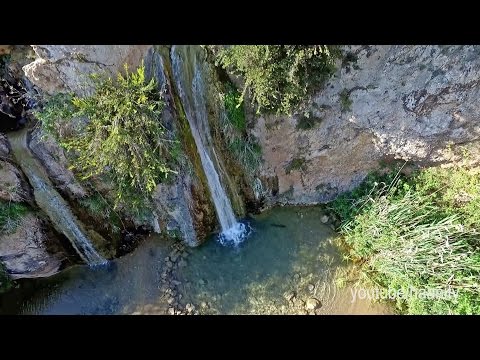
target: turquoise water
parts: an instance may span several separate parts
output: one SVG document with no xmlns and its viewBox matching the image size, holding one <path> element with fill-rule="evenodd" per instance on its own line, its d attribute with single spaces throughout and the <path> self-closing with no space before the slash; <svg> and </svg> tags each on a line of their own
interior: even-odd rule
<svg viewBox="0 0 480 360">
<path fill-rule="evenodd" d="M 73 267 L 51 278 L 19 281 L 20 287 L 5 295 L 0 295 L 0 313 L 43 314 L 147 314 L 184 313 L 188 307 L 195 309 L 193 313 L 204 314 L 304 314 L 308 313 L 327 314 L 378 314 L 391 312 L 384 306 L 364 301 L 353 302 L 349 287 L 340 288 L 336 286 L 337 280 L 348 267 L 344 264 L 334 243 L 336 235 L 330 227 L 321 223 L 322 210 L 315 207 L 283 207 L 267 211 L 249 222 L 253 230 L 249 238 L 236 248 L 223 246 L 213 238 L 200 247 L 185 249 L 177 243 L 168 242 L 155 237 L 147 238 L 134 252 L 112 262 L 107 266 L 92 269 L 85 266 Z M 315 311 L 306 309 L 308 299 L 314 299 L 320 304 Z"/>
</svg>

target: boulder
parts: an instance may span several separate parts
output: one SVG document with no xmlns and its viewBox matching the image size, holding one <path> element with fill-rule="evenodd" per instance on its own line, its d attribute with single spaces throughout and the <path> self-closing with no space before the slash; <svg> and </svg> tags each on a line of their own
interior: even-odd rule
<svg viewBox="0 0 480 360">
<path fill-rule="evenodd" d="M 41 220 L 32 214 L 28 214 L 21 219 L 16 229 L 13 233 L 0 235 L 0 260 L 5 266 L 7 272 L 12 279 L 26 278 L 47 277 L 53 275 L 59 271 L 61 264 L 60 254 L 52 254 L 47 250 L 46 245 L 47 237 L 42 228 Z"/>
</svg>

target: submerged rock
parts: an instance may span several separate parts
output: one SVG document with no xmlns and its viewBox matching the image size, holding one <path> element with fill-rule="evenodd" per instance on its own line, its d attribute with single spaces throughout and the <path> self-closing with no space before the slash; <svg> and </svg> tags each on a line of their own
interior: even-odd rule
<svg viewBox="0 0 480 360">
<path fill-rule="evenodd" d="M 320 308 L 322 305 L 320 301 L 318 299 L 314 298 L 310 298 L 308 299 L 307 300 L 305 306 L 306 309 L 310 311 L 313 310 Z"/>
<path fill-rule="evenodd" d="M 208 309 L 209 307 L 208 303 L 204 301 L 202 301 L 200 305 L 200 307 L 204 309 Z"/>
<path fill-rule="evenodd" d="M 285 301 L 286 300 L 288 302 L 293 301 L 296 295 L 297 294 L 293 291 L 289 291 L 284 294 Z"/>
</svg>

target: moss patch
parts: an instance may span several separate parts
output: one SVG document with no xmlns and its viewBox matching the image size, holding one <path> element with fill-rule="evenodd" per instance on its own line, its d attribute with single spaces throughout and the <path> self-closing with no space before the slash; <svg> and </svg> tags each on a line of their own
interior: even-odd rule
<svg viewBox="0 0 480 360">
<path fill-rule="evenodd" d="M 297 121 L 296 128 L 298 130 L 309 130 L 315 127 L 322 122 L 323 119 L 318 117 L 313 116 L 311 113 L 307 113 L 305 116 L 305 114 L 299 117 Z"/>
<path fill-rule="evenodd" d="M 291 171 L 297 170 L 304 171 L 306 168 L 306 162 L 305 158 L 295 158 L 290 161 L 290 162 L 285 168 L 286 175 L 291 173 Z"/>
</svg>

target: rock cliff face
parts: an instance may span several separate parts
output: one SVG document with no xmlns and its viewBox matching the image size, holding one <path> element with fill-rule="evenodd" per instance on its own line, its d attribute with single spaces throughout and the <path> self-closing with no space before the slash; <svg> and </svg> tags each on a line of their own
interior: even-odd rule
<svg viewBox="0 0 480 360">
<path fill-rule="evenodd" d="M 28 213 L 19 219 L 14 231 L 5 231 L 0 228 L 0 260 L 3 264 L 6 271 L 12 279 L 50 276 L 57 272 L 61 265 L 62 253 L 57 250 L 47 249 L 47 237 L 42 220 L 32 213 Z M 32 193 L 20 169 L 15 166 L 8 144 L 8 139 L 0 133 L 0 201 L 10 204 L 21 202 L 33 203 Z"/>
<path fill-rule="evenodd" d="M 423 164 L 437 164 L 453 160 L 448 146 L 477 141 L 480 136 L 479 114 L 480 46 L 344 46 L 342 50 L 346 55 L 334 77 L 308 101 L 310 110 L 306 113 L 289 117 L 263 116 L 256 119 L 252 131 L 262 145 L 264 162 L 261 172 L 264 189 L 268 190 L 267 203 L 309 204 L 329 201 L 339 193 L 353 188 L 372 170 L 378 167 L 380 162 L 395 159 L 404 159 Z M 160 57 L 168 58 L 168 51 L 162 56 L 150 46 L 81 46 L 35 45 L 34 49 L 39 59 L 24 67 L 27 78 L 47 93 L 70 90 L 82 94 L 89 88 L 84 85 L 85 74 L 105 70 L 113 74 L 120 70 L 126 61 L 133 69 L 145 58 L 150 71 L 161 80 L 166 76 Z M 169 228 L 181 227 L 193 243 L 194 231 L 186 222 L 203 220 L 204 214 L 196 210 L 204 208 L 208 218 L 212 217 L 212 208 L 204 201 L 193 205 L 192 195 L 201 183 L 198 178 L 192 188 L 191 179 L 185 174 L 174 187 L 160 188 L 155 197 L 160 213 L 168 213 L 171 219 L 159 219 Z M 70 175 L 59 177 L 62 171 L 52 164 L 50 172 L 55 173 L 67 191 L 81 195 L 82 189 L 72 183 Z M 172 105 L 171 113 L 165 116 L 178 116 L 173 97 L 169 100 Z M 48 154 L 56 153 L 54 144 L 49 147 Z M 37 156 L 47 152 L 38 148 Z"/>
<path fill-rule="evenodd" d="M 311 100 L 310 112 L 290 117 L 262 117 L 257 119 L 254 131 L 263 148 L 264 165 L 261 171 L 270 184 L 271 203 L 309 204 L 328 201 L 340 193 L 354 187 L 383 160 L 403 159 L 425 164 L 438 164 L 452 160 L 448 146 L 477 141 L 480 136 L 480 46 L 344 46 L 343 51 L 347 55 L 335 76 Z"/>
<path fill-rule="evenodd" d="M 0 259 L 3 263 L 11 279 L 42 277 L 50 276 L 58 272 L 61 266 L 62 254 L 58 252 L 53 254 L 47 248 L 46 244 L 48 240 L 40 219 L 33 214 L 27 214 L 21 221 L 16 228 L 15 233 L 0 235 Z"/>
<path fill-rule="evenodd" d="M 169 70 L 170 56 L 168 47 L 139 46 L 135 45 L 115 46 L 75 46 L 35 45 L 33 47 L 38 57 L 34 62 L 24 67 L 25 74 L 37 87 L 47 94 L 54 94 L 58 92 L 72 91 L 81 96 L 89 92 L 88 74 L 106 71 L 113 76 L 122 70 L 126 62 L 131 70 L 137 67 L 144 61 L 147 75 L 156 78 L 159 90 L 165 93 L 166 105 L 162 121 L 182 139 L 184 135 L 181 104 L 177 100 L 171 82 Z M 186 159 L 187 163 L 182 165 L 174 182 L 170 184 L 160 184 L 152 197 L 157 209 L 148 225 L 156 231 L 179 231 L 186 243 L 193 246 L 199 244 L 215 227 L 215 215 L 208 192 L 195 164 L 188 163 L 196 159 Z M 85 191 L 73 177 L 62 151 L 52 139 L 41 137 L 40 132 L 36 132 L 31 142 L 31 149 L 42 162 L 54 184 L 72 199 L 84 197 Z"/>
<path fill-rule="evenodd" d="M 89 91 L 89 74 L 101 71 L 105 71 L 115 76 L 123 67 L 126 63 L 131 69 L 137 66 L 145 55 L 150 46 L 146 45 L 32 45 L 38 59 L 24 67 L 24 71 L 27 77 L 36 85 L 48 94 L 53 94 L 60 91 L 72 91 L 80 95 Z"/>
</svg>

